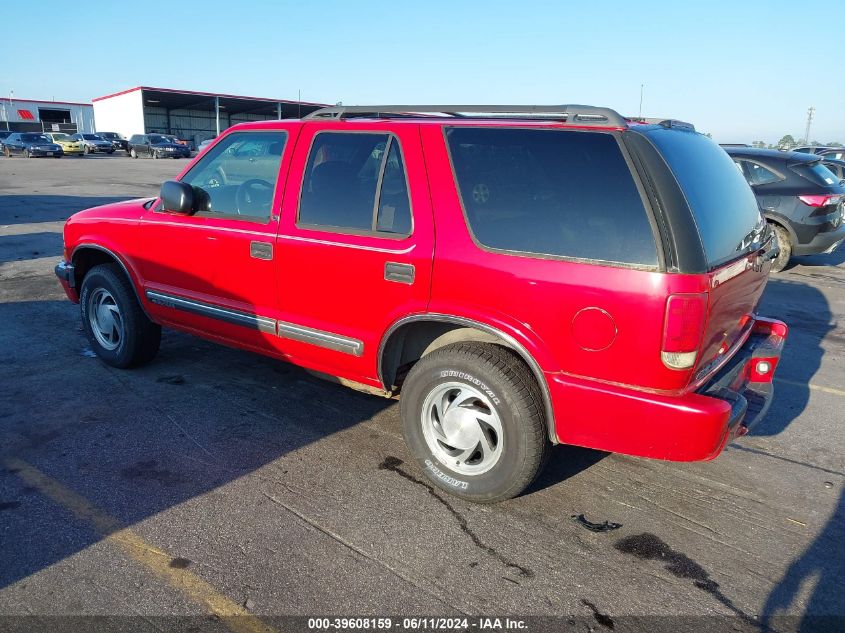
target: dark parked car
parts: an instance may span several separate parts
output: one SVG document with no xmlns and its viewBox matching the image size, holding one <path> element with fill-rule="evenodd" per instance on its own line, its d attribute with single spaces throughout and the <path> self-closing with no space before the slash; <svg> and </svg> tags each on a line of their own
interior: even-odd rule
<svg viewBox="0 0 845 633">
<path fill-rule="evenodd" d="M 128 151 L 128 141 L 120 134 L 113 132 L 98 132 L 97 135 L 111 143 L 115 150 L 119 150 Z"/>
<path fill-rule="evenodd" d="M 841 147 L 835 148 L 826 149 L 822 151 L 818 152 L 818 155 L 823 157 L 824 160 L 833 159 L 843 161 L 841 160 L 845 160 L 845 148 Z"/>
<path fill-rule="evenodd" d="M 780 253 L 773 264 L 772 270 L 778 272 L 786 266 L 791 256 L 796 256 L 832 252 L 845 238 L 845 227 L 843 223 L 845 188 L 840 181 L 822 162 L 822 156 L 807 153 L 745 148 L 725 148 L 752 187 L 764 215 L 777 236 Z"/>
<path fill-rule="evenodd" d="M 836 176 L 841 180 L 845 180 L 845 160 L 830 159 L 829 160 L 827 156 L 823 156 L 822 163 Z"/>
<path fill-rule="evenodd" d="M 790 150 L 790 151 L 802 153 L 813 154 L 820 154 L 826 151 L 831 150 L 842 149 L 838 148 L 829 146 L 798 146 Z"/>
<path fill-rule="evenodd" d="M 138 134 L 131 137 L 128 144 L 128 150 L 131 157 L 136 158 L 143 156 L 150 157 L 155 159 L 164 158 L 189 158 L 191 153 L 189 146 L 179 144 L 173 142 L 163 135 L 159 134 Z"/>
<path fill-rule="evenodd" d="M 36 133 L 13 133 L 3 140 L 3 152 L 6 157 L 17 154 L 28 158 L 33 157 L 50 157 L 61 158 L 64 153 L 61 147 L 42 134 Z"/>
<path fill-rule="evenodd" d="M 7 130 L 0 130 L 0 148 L 2 148 L 3 142 L 6 138 L 12 134 L 14 132 Z"/>
<path fill-rule="evenodd" d="M 97 134 L 89 133 L 77 133 L 72 136 L 72 139 L 79 141 L 83 144 L 85 154 L 98 153 L 114 154 L 115 149 L 111 142 L 107 141 Z"/>
</svg>

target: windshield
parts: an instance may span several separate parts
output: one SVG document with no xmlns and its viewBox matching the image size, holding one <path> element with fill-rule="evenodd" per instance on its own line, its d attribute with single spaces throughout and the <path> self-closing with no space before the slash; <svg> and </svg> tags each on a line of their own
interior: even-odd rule
<svg viewBox="0 0 845 633">
<path fill-rule="evenodd" d="M 90 140 L 95 141 L 99 140 L 101 141 L 103 140 L 99 135 L 95 134 L 82 134 L 82 138 L 86 140 Z"/>
<path fill-rule="evenodd" d="M 170 141 L 166 138 L 160 135 L 150 135 L 149 139 L 152 144 L 158 144 L 169 143 Z"/>
<path fill-rule="evenodd" d="M 655 144 L 668 164 L 683 192 L 694 216 L 709 265 L 713 268 L 736 258 L 749 250 L 763 234 L 764 224 L 755 195 L 731 158 L 724 150 L 704 135 L 695 132 L 674 130 L 670 128 L 656 128 L 644 133 Z"/>
<path fill-rule="evenodd" d="M 50 141 L 46 136 L 39 134 L 22 134 L 21 139 L 23 142 L 34 143 L 38 142 L 49 143 Z"/>
<path fill-rule="evenodd" d="M 52 135 L 53 139 L 56 141 L 71 141 L 73 140 L 68 134 L 58 133 L 57 133 Z"/>
<path fill-rule="evenodd" d="M 839 185 L 840 180 L 830 169 L 821 163 L 821 161 L 797 164 L 790 167 L 793 171 L 816 184 L 827 186 Z"/>
<path fill-rule="evenodd" d="M 117 139 L 118 137 L 119 136 L 115 133 L 99 133 L 99 137 L 100 136 L 105 139 L 111 140 L 112 139 Z"/>
</svg>

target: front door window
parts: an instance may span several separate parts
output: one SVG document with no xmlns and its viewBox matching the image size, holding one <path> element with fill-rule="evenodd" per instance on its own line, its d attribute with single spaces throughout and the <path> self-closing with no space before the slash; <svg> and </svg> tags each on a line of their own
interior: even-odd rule
<svg viewBox="0 0 845 633">
<path fill-rule="evenodd" d="M 285 131 L 264 131 L 260 132 L 237 132 L 228 135 L 207 152 L 181 181 L 193 186 L 200 215 L 219 216 L 261 222 L 269 221 L 273 197 L 278 178 L 281 159 L 287 136 Z"/>
</svg>

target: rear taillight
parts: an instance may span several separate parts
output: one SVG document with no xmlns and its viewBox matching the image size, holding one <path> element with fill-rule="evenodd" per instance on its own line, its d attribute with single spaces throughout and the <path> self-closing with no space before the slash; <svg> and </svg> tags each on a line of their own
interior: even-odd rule
<svg viewBox="0 0 845 633">
<path fill-rule="evenodd" d="M 664 365 L 672 369 L 687 369 L 692 367 L 695 363 L 704 330 L 707 313 L 708 296 L 706 293 L 670 295 L 667 301 L 661 356 Z"/>
<path fill-rule="evenodd" d="M 798 198 L 805 204 L 812 207 L 821 207 L 829 205 L 837 205 L 842 199 L 842 195 L 827 195 L 823 194 L 821 195 L 799 195 Z"/>
</svg>

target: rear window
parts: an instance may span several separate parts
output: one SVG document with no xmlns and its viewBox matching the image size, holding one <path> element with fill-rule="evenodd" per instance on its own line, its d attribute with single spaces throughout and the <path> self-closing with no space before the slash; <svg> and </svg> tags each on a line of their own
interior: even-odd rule
<svg viewBox="0 0 845 633">
<path fill-rule="evenodd" d="M 724 150 L 706 136 L 693 132 L 656 128 L 644 132 L 662 154 L 679 184 L 693 213 L 709 265 L 714 267 L 734 259 L 747 251 L 750 236 L 760 228 L 762 219 L 755 195 L 733 161 Z"/>
<path fill-rule="evenodd" d="M 818 185 L 827 186 L 837 185 L 840 179 L 826 166 L 819 162 L 805 163 L 791 165 L 790 168 L 803 177 Z"/>
<path fill-rule="evenodd" d="M 547 129 L 471 128 L 456 127 L 447 130 L 447 140 L 459 191 L 469 226 L 475 239 L 485 247 L 512 252 L 650 266 L 658 263 L 653 231 L 641 198 L 616 139 L 611 134 Z"/>
</svg>

